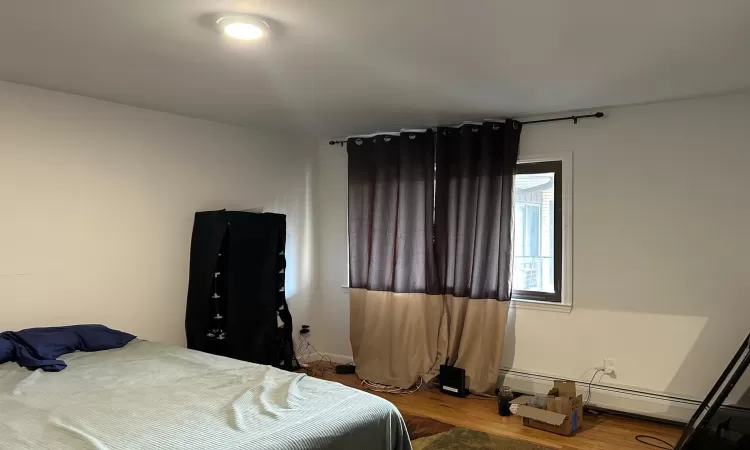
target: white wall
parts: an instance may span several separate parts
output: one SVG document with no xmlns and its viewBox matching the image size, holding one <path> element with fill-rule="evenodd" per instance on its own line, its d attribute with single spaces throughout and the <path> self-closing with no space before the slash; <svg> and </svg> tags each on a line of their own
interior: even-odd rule
<svg viewBox="0 0 750 450">
<path fill-rule="evenodd" d="M 616 357 L 617 379 L 604 378 L 601 382 L 692 398 L 703 398 L 749 330 L 750 298 L 748 279 L 750 263 L 750 175 L 750 94 L 734 95 L 606 110 L 607 119 L 525 126 L 522 134 L 521 158 L 573 152 L 573 307 L 572 314 L 514 308 L 507 332 L 503 365 L 514 369 L 588 381 L 592 367 L 601 366 L 603 357 Z M 340 287 L 346 283 L 346 151 L 340 147 L 323 144 L 318 149 L 316 208 L 320 273 L 313 327 L 313 341 L 322 351 L 349 356 L 347 296 Z"/>
<path fill-rule="evenodd" d="M 290 307 L 297 321 L 304 321 L 309 306 L 311 245 L 310 190 L 312 180 L 309 151 L 305 152 L 300 140 L 33 88 L 0 82 L 0 330 L 74 323 L 101 323 L 133 333 L 143 338 L 184 345 L 184 316 L 193 213 L 200 210 L 262 208 L 288 214 L 288 292 Z"/>
</svg>

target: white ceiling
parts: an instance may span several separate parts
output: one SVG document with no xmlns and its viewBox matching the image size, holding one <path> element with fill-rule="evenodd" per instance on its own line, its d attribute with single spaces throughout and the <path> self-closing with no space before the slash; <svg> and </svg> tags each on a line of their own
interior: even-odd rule
<svg viewBox="0 0 750 450">
<path fill-rule="evenodd" d="M 304 131 L 327 137 L 481 119 L 526 115 L 592 107 L 687 97 L 750 87 L 750 0 L 286 0 L 246 1 L 214 0 L 0 0 L 0 79 L 226 123 Z M 207 14 L 227 11 L 257 13 L 283 23 L 284 34 L 261 46 L 230 43 L 204 24 Z"/>
</svg>

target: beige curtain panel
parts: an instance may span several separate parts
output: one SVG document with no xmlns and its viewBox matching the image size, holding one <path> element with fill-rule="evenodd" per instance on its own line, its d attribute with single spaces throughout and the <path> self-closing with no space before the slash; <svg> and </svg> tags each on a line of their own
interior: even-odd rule
<svg viewBox="0 0 750 450">
<path fill-rule="evenodd" d="M 358 375 L 363 379 L 404 388 L 411 387 L 421 378 L 427 381 L 437 374 L 442 363 L 465 368 L 470 391 L 489 394 L 494 391 L 501 358 L 511 282 L 512 191 L 521 126 L 518 122 L 508 120 L 422 132 L 349 139 L 347 145 L 349 160 L 349 219 L 351 342 Z"/>
</svg>

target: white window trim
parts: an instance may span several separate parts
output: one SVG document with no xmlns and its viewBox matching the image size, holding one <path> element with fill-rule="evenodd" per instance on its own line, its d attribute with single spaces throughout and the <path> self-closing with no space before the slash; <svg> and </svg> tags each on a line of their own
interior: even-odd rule
<svg viewBox="0 0 750 450">
<path fill-rule="evenodd" d="M 510 308 L 539 310 L 564 313 L 570 313 L 573 307 L 572 274 L 573 248 L 572 244 L 573 236 L 572 232 L 573 204 L 573 152 L 564 152 L 554 155 L 519 157 L 518 164 L 554 161 L 562 161 L 562 191 L 561 195 L 562 205 L 562 271 L 561 278 L 562 290 L 560 303 L 534 300 L 511 298 Z"/>
</svg>

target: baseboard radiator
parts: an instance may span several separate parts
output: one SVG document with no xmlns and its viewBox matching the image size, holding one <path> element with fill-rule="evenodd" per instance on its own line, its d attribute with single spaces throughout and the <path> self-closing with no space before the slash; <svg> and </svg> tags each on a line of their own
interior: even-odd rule
<svg viewBox="0 0 750 450">
<path fill-rule="evenodd" d="M 597 383 L 592 383 L 591 388 L 591 396 L 588 405 L 593 407 L 630 414 L 649 417 L 679 423 L 687 423 L 700 404 L 698 400 L 682 398 L 667 394 L 620 386 Z M 510 386 L 515 392 L 533 395 L 545 395 L 553 386 L 553 381 L 561 378 L 550 375 L 508 368 L 501 368 L 498 379 L 498 386 Z M 351 356 L 323 353 L 336 363 L 344 364 L 353 362 Z M 578 391 L 586 398 L 588 391 L 588 381 L 575 380 Z M 311 362 L 317 358 L 302 358 L 301 362 Z"/>
<path fill-rule="evenodd" d="M 605 384 L 593 383 L 591 387 L 591 395 L 588 405 L 593 407 L 654 418 L 679 423 L 687 423 L 701 402 L 691 399 L 681 398 L 667 394 Z M 553 385 L 553 381 L 559 378 L 548 375 L 501 367 L 498 379 L 499 386 L 509 386 L 516 392 L 533 395 L 545 395 Z M 584 401 L 588 394 L 589 381 L 575 380 L 578 393 L 583 394 Z"/>
</svg>

